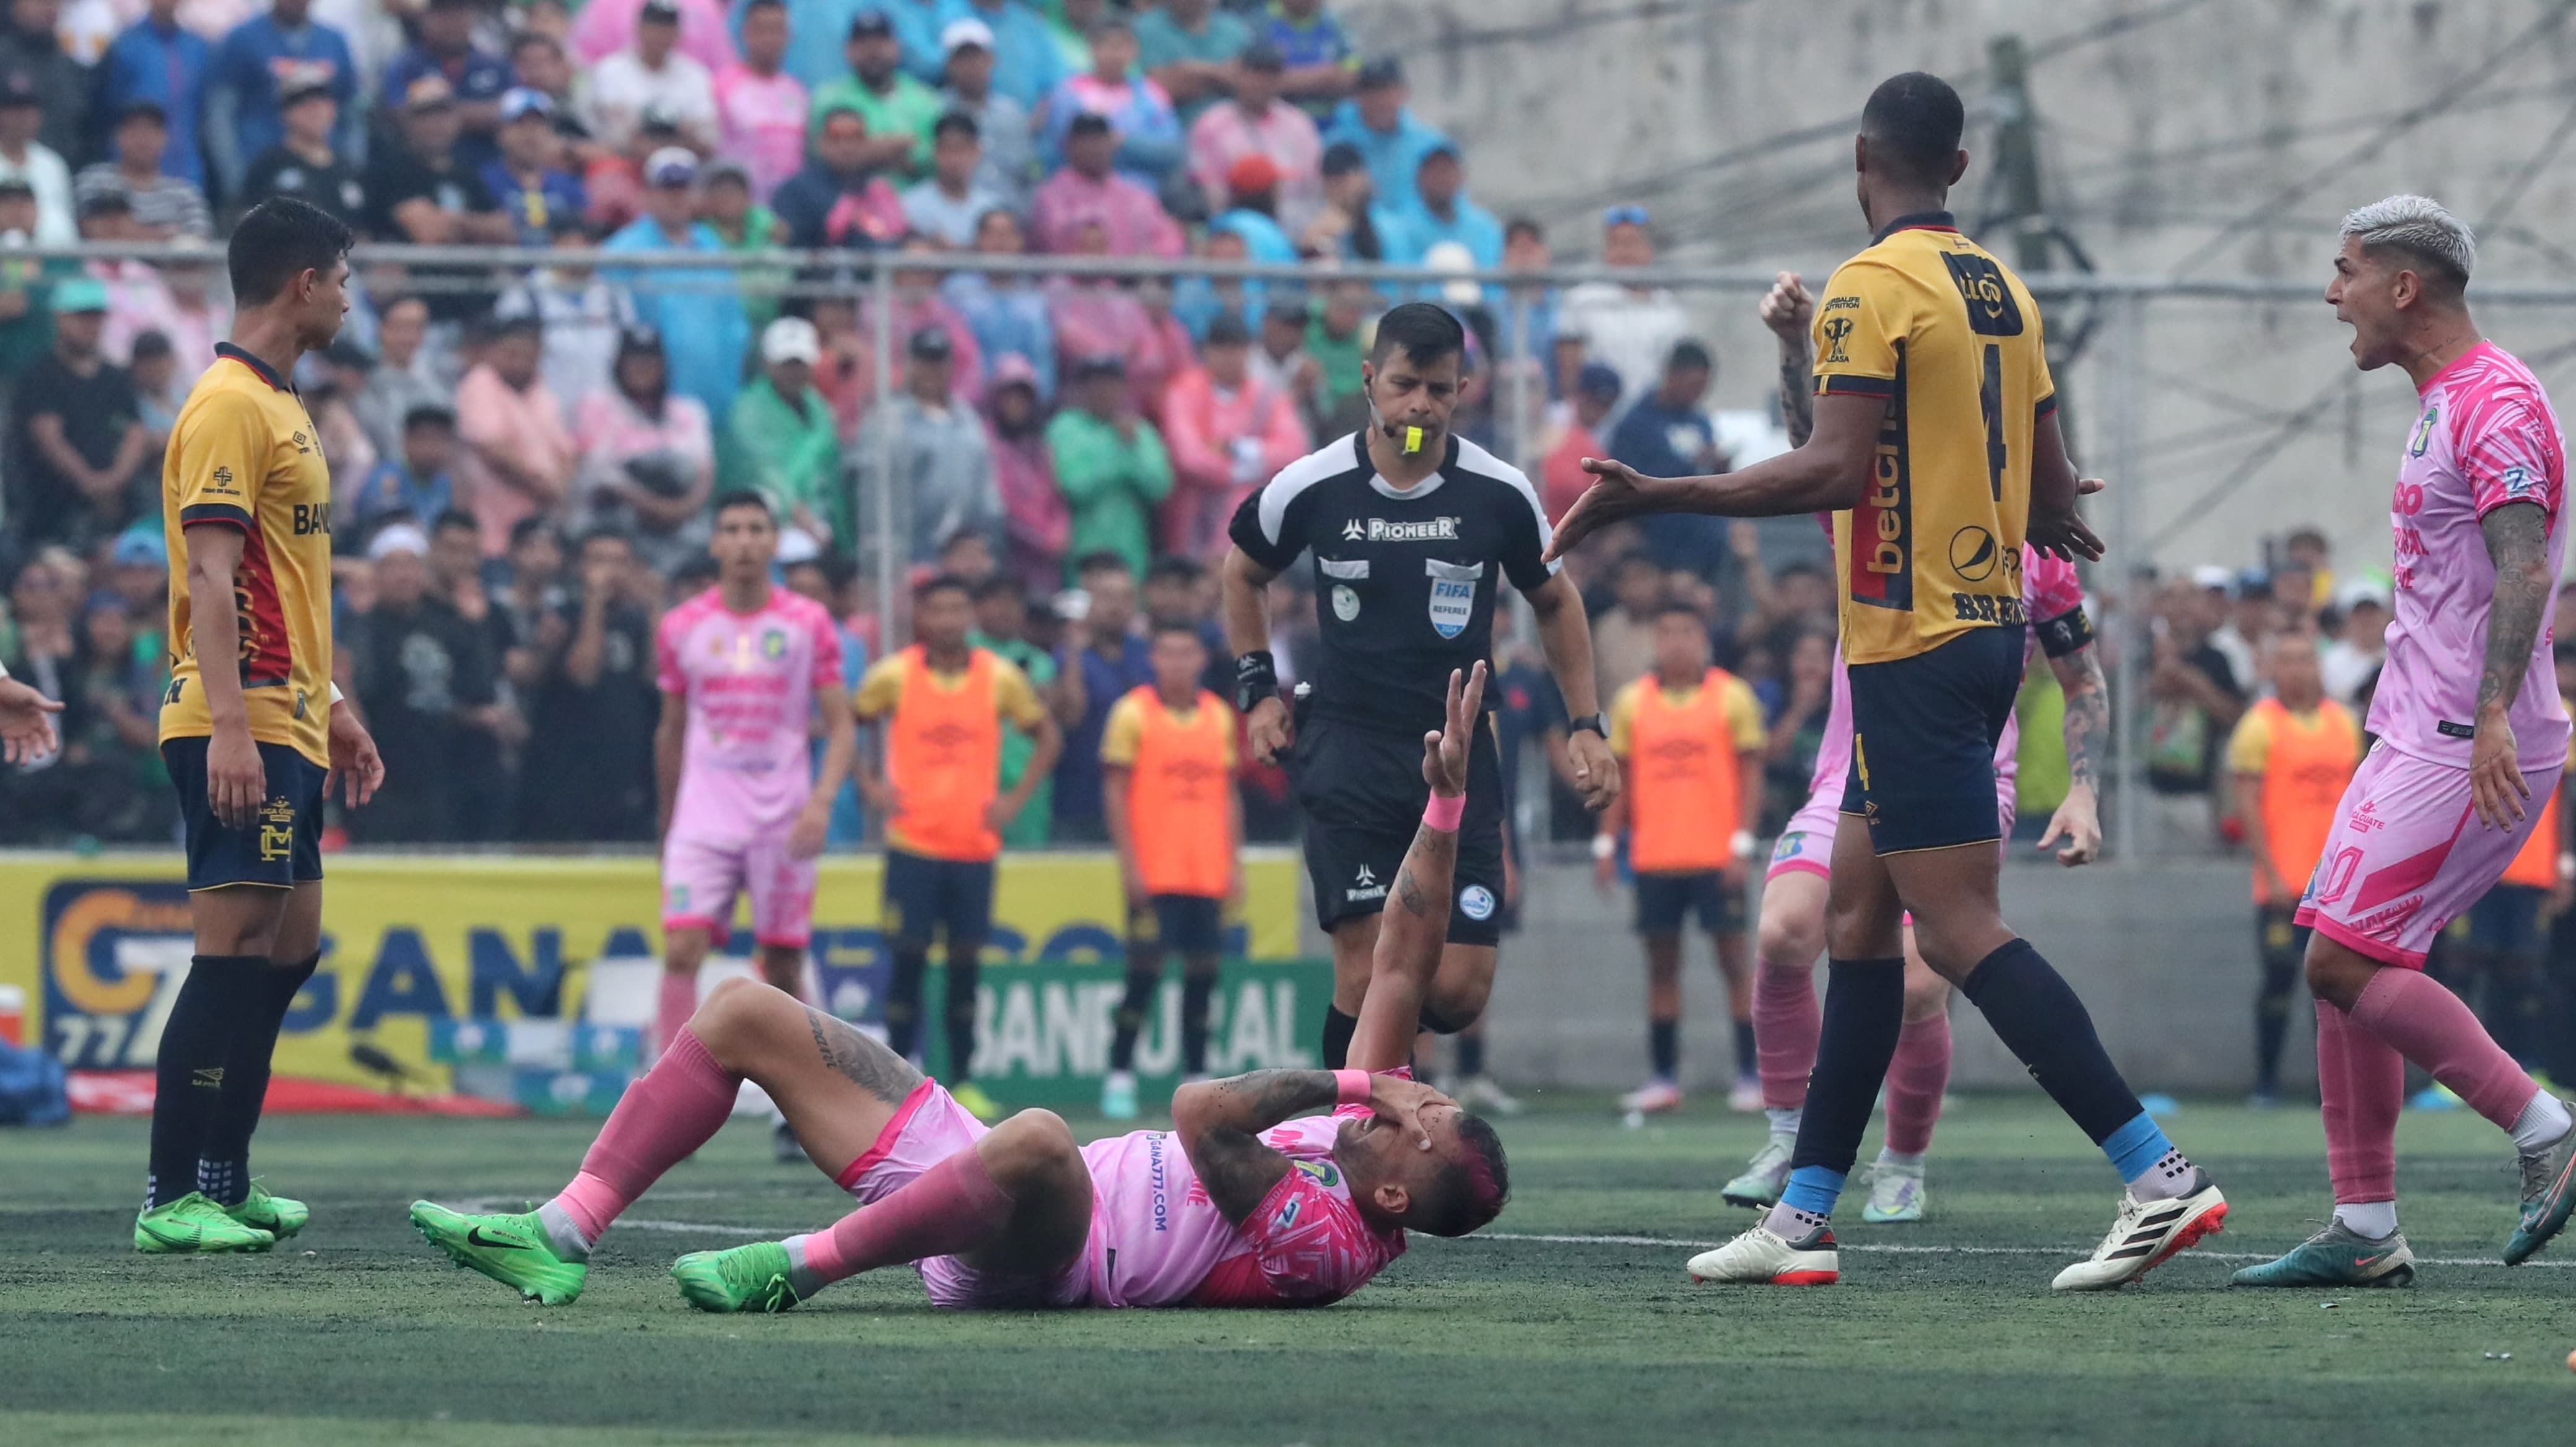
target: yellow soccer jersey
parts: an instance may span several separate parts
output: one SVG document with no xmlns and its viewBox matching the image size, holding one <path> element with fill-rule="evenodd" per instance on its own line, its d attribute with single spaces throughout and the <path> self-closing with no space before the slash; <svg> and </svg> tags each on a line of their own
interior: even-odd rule
<svg viewBox="0 0 2576 1447">
<path fill-rule="evenodd" d="M 292 747 L 315 764 L 328 767 L 328 702 L 332 670 L 331 597 L 331 480 L 315 428 L 299 396 L 260 359 L 225 342 L 179 412 L 165 456 L 163 494 L 165 536 L 171 564 L 168 634 L 172 674 L 160 714 L 159 739 L 209 736 L 212 730 L 193 642 L 185 531 L 190 525 L 217 523 L 240 528 L 246 540 L 234 587 L 239 633 L 238 669 L 254 740 Z"/>
<path fill-rule="evenodd" d="M 1873 480 L 1858 507 L 1834 516 L 1843 646 L 1847 662 L 1861 664 L 1915 656 L 1971 628 L 2025 623 L 2020 560 L 2028 516 L 2034 427 L 2055 405 L 2038 310 L 2021 282 L 1938 212 L 1899 218 L 1829 280 L 1814 325 L 1817 394 L 1885 398 Z"/>
</svg>

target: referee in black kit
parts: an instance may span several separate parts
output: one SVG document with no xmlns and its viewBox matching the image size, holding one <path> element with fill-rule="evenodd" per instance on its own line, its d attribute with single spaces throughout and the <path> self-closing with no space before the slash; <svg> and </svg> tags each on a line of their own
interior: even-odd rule
<svg viewBox="0 0 2576 1447">
<path fill-rule="evenodd" d="M 1225 618 L 1252 755 L 1267 764 L 1283 752 L 1306 825 L 1304 847 L 1320 926 L 1332 936 L 1336 987 L 1322 1046 L 1325 1068 L 1341 1068 L 1365 993 L 1381 910 L 1427 803 L 1419 766 L 1424 732 L 1443 726 L 1448 674 L 1489 658 L 1492 614 L 1505 579 L 1532 602 L 1543 650 L 1572 718 L 1569 742 L 1578 783 L 1595 811 L 1615 798 L 1619 779 L 1598 708 L 1586 613 L 1577 590 L 1544 557 L 1552 532 L 1535 490 L 1521 472 L 1448 431 L 1463 381 L 1465 330 L 1447 310 L 1416 301 L 1384 315 L 1362 373 L 1371 422 L 1284 469 L 1236 511 L 1223 576 Z M 1454 1034 L 1483 1013 L 1494 975 L 1504 874 L 1501 765 L 1489 714 L 1477 721 L 1446 950 L 1421 1012 L 1424 1028 Z M 1264 590 L 1275 577 L 1311 552 L 1323 647 L 1312 690 L 1292 712 L 1278 690 Z"/>
</svg>

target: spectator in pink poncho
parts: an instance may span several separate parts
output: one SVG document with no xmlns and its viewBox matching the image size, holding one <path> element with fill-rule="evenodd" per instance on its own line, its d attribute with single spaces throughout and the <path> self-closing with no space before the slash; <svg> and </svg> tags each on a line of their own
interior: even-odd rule
<svg viewBox="0 0 2576 1447">
<path fill-rule="evenodd" d="M 632 45 L 640 12 L 646 0 L 585 0 L 568 36 L 571 51 L 587 66 Z M 737 59 L 728 34 L 725 9 L 719 0 L 668 0 L 680 12 L 681 32 L 678 49 L 714 72 L 720 72 Z"/>
<path fill-rule="evenodd" d="M 1161 424 L 1175 473 L 1175 487 L 1160 510 L 1165 551 L 1210 562 L 1225 551 L 1227 523 L 1243 498 L 1310 450 L 1308 434 L 1292 399 L 1250 375 L 1251 332 L 1238 317 L 1221 313 L 1207 328 L 1203 365 L 1181 372 L 1166 389 Z"/>
<path fill-rule="evenodd" d="M 995 481 L 1004 512 L 1005 552 L 1002 567 L 1042 597 L 1061 584 L 1064 553 L 1070 536 L 1070 514 L 1055 481 L 1044 431 L 1047 418 L 1039 398 L 1036 374 L 1028 361 L 1016 354 L 1005 354 L 995 362 L 986 414 L 991 440 Z"/>
<path fill-rule="evenodd" d="M 1100 225 L 1109 255 L 1178 257 L 1185 251 L 1184 234 L 1151 190 L 1113 170 L 1118 141 L 1106 118 L 1085 112 L 1072 120 L 1066 144 L 1067 164 L 1037 189 L 1031 208 L 1032 230 L 1039 250 L 1062 254 L 1079 252 L 1079 233 L 1088 225 Z"/>
</svg>

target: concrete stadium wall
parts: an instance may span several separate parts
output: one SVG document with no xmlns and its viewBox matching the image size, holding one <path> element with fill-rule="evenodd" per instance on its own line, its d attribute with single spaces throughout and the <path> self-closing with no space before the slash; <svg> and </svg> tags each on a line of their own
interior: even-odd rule
<svg viewBox="0 0 2576 1447">
<path fill-rule="evenodd" d="M 2139 1090 L 2239 1092 L 2251 1088 L 2254 989 L 2251 917 L 2241 863 L 2062 870 L 2046 865 L 2016 865 L 2004 874 L 2007 915 L 2067 976 L 2085 1000 L 2113 1057 Z M 1506 939 L 1489 1015 L 1489 1056 L 1496 1075 L 1518 1084 L 1590 1089 L 1634 1087 L 1645 1072 L 1644 967 L 1632 935 L 1629 896 L 1604 899 L 1595 892 L 1587 866 L 1551 865 L 1532 870 L 1523 912 L 1530 926 Z M 1705 937 L 1689 942 L 1684 1041 L 1686 1084 L 1723 1090 L 1732 1062 L 1724 995 Z M 1959 999 L 1952 1006 L 1957 1087 L 2037 1091 L 1972 1006 Z M 2284 1075 L 2299 1086 L 2313 1079 L 2312 1028 L 2303 998 L 2295 1010 Z"/>
<path fill-rule="evenodd" d="M 2344 211 L 2399 189 L 2434 193 L 2482 232 L 2481 278 L 2576 283 L 2576 168 L 2564 164 L 2569 102 L 2576 97 L 2576 24 L 2554 0 L 1448 0 L 1340 0 L 1371 48 L 1409 59 L 1417 111 L 1467 142 L 1472 194 L 1498 214 L 1540 217 L 1564 257 L 1592 255 L 1598 209 L 1612 200 L 1651 203 L 1673 260 L 1825 271 L 1867 240 L 1852 196 L 1849 137 L 1867 89 L 1889 73 L 1920 67 L 1951 77 L 1970 101 L 1972 169 L 1953 201 L 1966 219 L 1996 210 L 1987 46 L 1997 34 L 2019 33 L 2029 47 L 2047 205 L 2108 273 L 2283 278 L 2323 285 Z M 2323 525 L 2348 565 L 2387 566 L 2387 484 L 2412 415 L 2402 376 L 2353 372 L 2341 328 L 2321 301 L 2291 303 L 2179 302 L 2155 305 L 2145 346 L 2151 375 L 2122 384 L 2093 356 L 2061 378 L 2080 450 L 2115 385 L 2141 385 L 2146 460 L 2138 484 L 2151 546 L 2132 547 L 2168 565 L 2254 562 L 2258 538 L 2303 521 Z M 1764 407 L 1772 384 L 1771 345 L 1743 296 L 1700 307 L 1722 362 L 1716 407 Z M 2576 307 L 2482 313 L 2499 343 L 2549 357 L 2543 380 L 2576 391 Z M 2197 501 L 2241 470 L 2244 479 L 2216 503 Z M 2065 337 L 2078 319 L 2054 313 L 2051 333 Z"/>
</svg>

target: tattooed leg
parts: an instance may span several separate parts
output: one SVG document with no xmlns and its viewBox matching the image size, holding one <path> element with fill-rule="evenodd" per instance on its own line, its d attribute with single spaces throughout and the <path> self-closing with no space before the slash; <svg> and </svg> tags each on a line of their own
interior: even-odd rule
<svg viewBox="0 0 2576 1447">
<path fill-rule="evenodd" d="M 767 985 L 739 979 L 719 987 L 690 1025 L 719 1064 L 759 1085 L 775 1103 L 817 1167 L 834 1176 L 869 1149 L 922 1078 L 903 1058 L 846 1022 L 798 1003 L 792 996 Z"/>
</svg>

